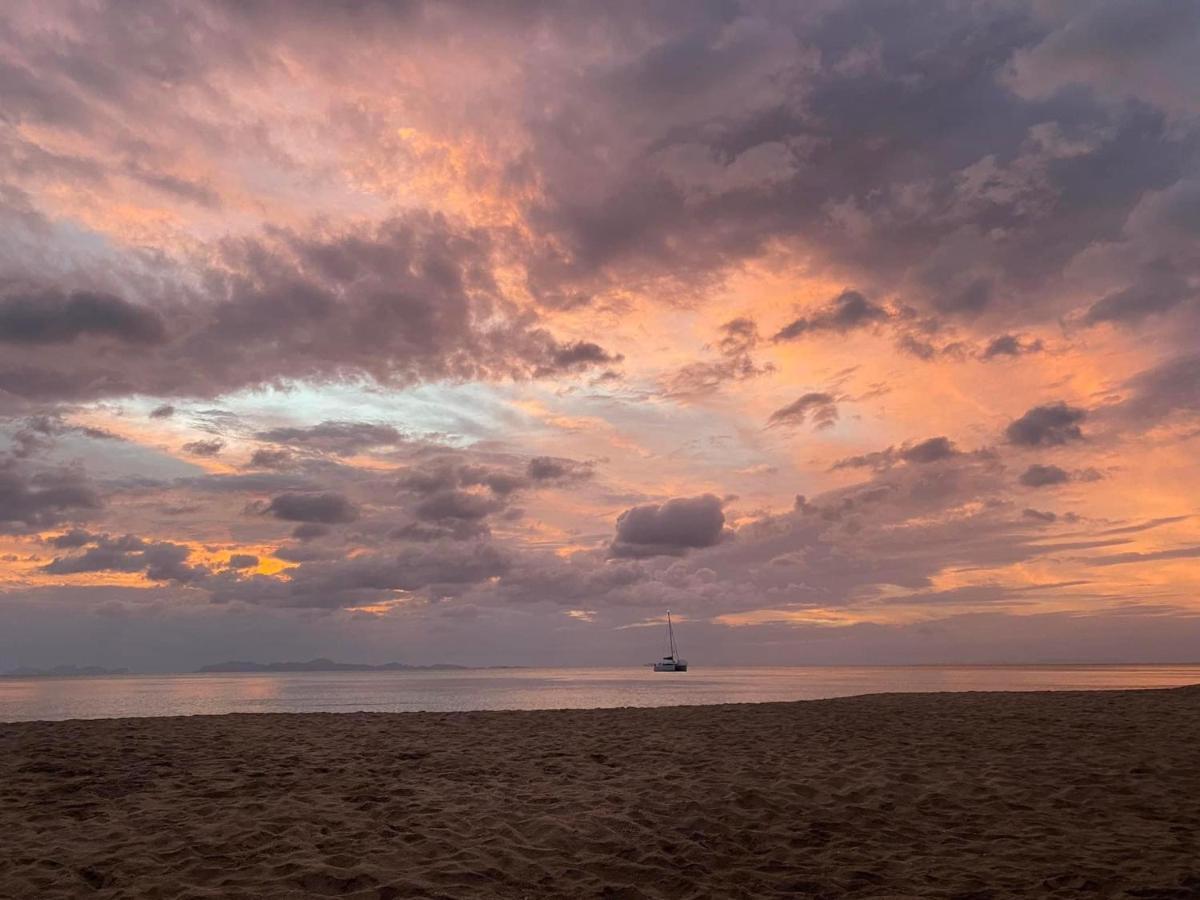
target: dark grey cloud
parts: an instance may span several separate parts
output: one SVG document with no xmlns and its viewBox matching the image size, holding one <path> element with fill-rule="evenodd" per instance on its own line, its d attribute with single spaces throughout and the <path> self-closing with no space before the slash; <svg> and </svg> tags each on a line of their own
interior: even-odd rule
<svg viewBox="0 0 1200 900">
<path fill-rule="evenodd" d="M 77 528 L 49 538 L 47 542 L 58 549 L 75 549 L 95 541 L 98 536 L 84 529 Z"/>
<path fill-rule="evenodd" d="M 1034 407 L 1008 425 L 1004 432 L 1007 440 L 1014 445 L 1031 447 L 1059 445 L 1084 438 L 1080 425 L 1087 417 L 1087 410 L 1061 402 Z"/>
<path fill-rule="evenodd" d="M 1000 357 L 1014 357 L 1043 351 L 1043 342 L 1039 339 L 1026 341 L 1013 334 L 1004 334 L 991 339 L 979 355 L 982 360 L 991 360 Z"/>
<path fill-rule="evenodd" d="M 884 450 L 841 459 L 835 462 L 830 469 L 867 468 L 883 470 L 899 462 L 905 462 L 919 465 L 938 462 L 962 455 L 955 443 L 945 436 L 938 436 L 915 443 L 904 444 L 900 447 L 889 447 Z"/>
<path fill-rule="evenodd" d="M 426 520 L 437 521 L 449 519 L 479 520 L 503 508 L 504 502 L 491 495 L 460 490 L 446 490 L 432 493 L 415 506 L 414 511 L 418 518 Z"/>
<path fill-rule="evenodd" d="M 1084 314 L 1083 321 L 1089 325 L 1107 322 L 1129 325 L 1136 324 L 1153 315 L 1166 312 L 1197 295 L 1197 289 L 1191 286 L 1186 275 L 1176 270 L 1169 260 L 1160 258 L 1142 267 L 1137 282 L 1112 292 L 1097 300 Z"/>
<path fill-rule="evenodd" d="M 288 450 L 281 448 L 258 448 L 252 454 L 248 464 L 252 468 L 263 468 L 270 469 L 286 467 L 294 461 L 293 454 Z"/>
<path fill-rule="evenodd" d="M 10 453 L 18 459 L 29 459 L 44 453 L 56 445 L 59 438 L 66 436 L 80 436 L 95 440 L 123 440 L 116 435 L 101 428 L 68 424 L 58 415 L 43 414 L 28 417 L 21 421 L 20 426 L 11 435 Z M 1 418 L 0 424 L 5 424 Z"/>
<path fill-rule="evenodd" d="M 431 599 L 453 596 L 474 585 L 504 574 L 512 564 L 506 554 L 489 542 L 414 542 L 388 554 L 366 554 L 347 559 L 311 558 L 293 569 L 287 582 L 261 576 L 222 576 L 210 586 L 217 603 L 238 600 L 248 603 L 278 606 L 335 608 L 394 599 L 397 591 L 422 592 Z"/>
<path fill-rule="evenodd" d="M 679 555 L 690 549 L 710 547 L 721 541 L 725 520 L 721 500 L 712 494 L 705 494 L 696 497 L 671 499 L 661 504 L 650 504 L 634 507 L 623 512 L 617 519 L 615 536 L 610 548 L 611 555 L 619 557 L 643 557 L 668 554 Z"/>
<path fill-rule="evenodd" d="M 941 436 L 928 439 L 902 449 L 899 454 L 904 461 L 919 463 L 928 463 L 946 459 L 958 453 L 953 442 L 948 437 Z"/>
<path fill-rule="evenodd" d="M 219 438 L 197 440 L 183 444 L 181 449 L 185 452 L 197 457 L 211 458 L 219 455 L 226 445 L 224 440 Z"/>
<path fill-rule="evenodd" d="M 39 345 L 70 343 L 82 337 L 101 337 L 132 344 L 155 344 L 166 340 L 166 327 L 156 311 L 135 305 L 110 294 L 81 291 L 65 294 L 52 290 L 45 290 L 37 294 L 26 292 L 9 293 L 0 297 L 0 341 L 12 344 Z"/>
<path fill-rule="evenodd" d="M 575 371 L 589 367 L 609 365 L 623 360 L 623 356 L 611 354 L 595 342 L 577 341 L 556 347 L 549 354 L 549 361 L 537 368 L 537 374 L 546 375 Z"/>
<path fill-rule="evenodd" d="M 261 236 L 230 239 L 213 249 L 213 268 L 188 274 L 167 269 L 148 278 L 137 269 L 123 278 L 139 296 L 137 304 L 99 292 L 64 292 L 52 286 L 0 300 L 0 338 L 14 348 L 0 360 L 0 389 L 27 401 L 80 400 L 135 394 L 166 396 L 213 396 L 243 387 L 291 379 L 366 378 L 393 385 L 429 380 L 518 379 L 572 373 L 617 362 L 621 357 L 590 341 L 562 342 L 505 296 L 491 275 L 497 249 L 484 231 L 462 227 L 439 215 L 415 212 L 380 223 L 327 233 L 275 231 Z M 137 342 L 140 352 L 123 354 L 45 354 L 44 344 L 86 336 Z"/>
<path fill-rule="evenodd" d="M 228 564 L 229 568 L 234 569 L 242 569 L 253 568 L 257 566 L 259 562 L 259 557 L 252 554 L 232 554 L 229 559 Z"/>
<path fill-rule="evenodd" d="M 332 528 L 328 525 L 316 522 L 302 522 L 293 529 L 291 533 L 292 537 L 298 540 L 306 542 L 327 536 L 332 532 Z"/>
<path fill-rule="evenodd" d="M 873 324 L 886 321 L 890 318 L 888 311 L 870 301 L 856 290 L 846 290 L 832 299 L 826 306 L 806 316 L 798 318 L 782 328 L 773 336 L 775 342 L 791 340 L 813 332 L 832 332 L 843 333 Z"/>
<path fill-rule="evenodd" d="M 1032 464 L 1019 476 L 1019 482 L 1026 487 L 1039 488 L 1067 483 L 1071 478 L 1070 473 L 1056 465 Z"/>
<path fill-rule="evenodd" d="M 83 518 L 103 505 L 98 490 L 81 470 L 72 468 L 58 469 L 33 469 L 22 466 L 15 460 L 0 458 L 0 533 L 19 533 L 54 527 L 63 522 Z"/>
<path fill-rule="evenodd" d="M 148 416 L 153 419 L 163 419 L 170 418 L 176 413 L 176 408 L 170 404 L 162 404 L 153 409 Z"/>
<path fill-rule="evenodd" d="M 837 421 L 839 414 L 835 396 L 826 392 L 809 392 L 786 406 L 779 409 L 772 413 L 768 421 L 770 425 L 800 425 L 809 420 L 816 429 L 829 428 Z"/>
<path fill-rule="evenodd" d="M 359 512 L 355 504 L 342 494 L 330 491 L 305 493 L 284 493 L 273 498 L 264 510 L 269 514 L 282 520 L 319 524 L 338 524 L 354 521 L 358 516 Z"/>
<path fill-rule="evenodd" d="M 530 458 L 526 468 L 526 473 L 529 479 L 539 483 L 552 482 L 557 483 L 583 480 L 593 476 L 594 470 L 591 464 L 564 458 L 544 456 Z"/>
<path fill-rule="evenodd" d="M 144 572 L 150 580 L 188 583 L 200 580 L 210 574 L 205 567 L 186 565 L 191 552 L 189 547 L 167 541 L 146 541 L 134 535 L 128 534 L 123 536 L 95 535 L 82 553 L 72 556 L 58 557 L 41 568 L 50 574 L 73 574 L 108 571 L 127 572 Z"/>
</svg>

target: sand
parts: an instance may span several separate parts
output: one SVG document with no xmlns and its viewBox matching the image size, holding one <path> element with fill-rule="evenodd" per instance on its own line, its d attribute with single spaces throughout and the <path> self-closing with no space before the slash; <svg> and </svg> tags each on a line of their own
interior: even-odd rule
<svg viewBox="0 0 1200 900">
<path fill-rule="evenodd" d="M 1045 897 L 1200 898 L 1200 688 L 1131 692 L 884 695 L 817 702 L 654 709 L 436 714 L 291 714 L 0 724 L 0 896 L 7 898 L 91 897 L 614 898 L 740 897 L 971 898 Z"/>
</svg>

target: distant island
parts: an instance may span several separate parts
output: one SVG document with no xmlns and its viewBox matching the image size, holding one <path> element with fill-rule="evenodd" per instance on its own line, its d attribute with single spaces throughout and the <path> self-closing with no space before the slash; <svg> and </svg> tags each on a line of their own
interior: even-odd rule
<svg viewBox="0 0 1200 900">
<path fill-rule="evenodd" d="M 203 666 L 197 672 L 204 673 L 301 672 L 360 671 L 456 670 L 464 670 L 472 667 L 451 664 L 411 665 L 394 662 L 377 665 L 354 663 L 341 663 L 323 658 L 319 658 L 304 662 L 283 662 L 261 663 L 246 661 L 231 661 Z"/>
<path fill-rule="evenodd" d="M 107 668 L 96 666 L 59 665 L 52 668 L 46 669 L 22 666 L 0 673 L 0 677 L 24 678 L 45 677 L 86 677 L 124 675 L 129 674 L 129 670 L 125 668 Z"/>
</svg>

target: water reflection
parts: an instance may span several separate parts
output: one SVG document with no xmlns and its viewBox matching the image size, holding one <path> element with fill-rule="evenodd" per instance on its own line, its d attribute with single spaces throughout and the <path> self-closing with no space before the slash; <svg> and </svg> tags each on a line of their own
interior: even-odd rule
<svg viewBox="0 0 1200 900">
<path fill-rule="evenodd" d="M 816 699 L 879 692 L 1002 690 L 1082 690 L 1167 687 L 1200 682 L 1200 665 L 1167 666 L 979 666 L 758 668 L 699 668 L 685 674 L 656 674 L 646 669 L 508 669 L 461 671 L 211 674 L 44 679 L 0 679 L 0 721 L 208 714 L 239 712 L 374 711 L 577 708 L 628 706 L 653 706 Z"/>
</svg>

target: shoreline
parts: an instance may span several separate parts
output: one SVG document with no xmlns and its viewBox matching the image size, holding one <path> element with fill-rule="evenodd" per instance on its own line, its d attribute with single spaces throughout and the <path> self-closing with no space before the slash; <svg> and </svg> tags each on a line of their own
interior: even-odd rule
<svg viewBox="0 0 1200 900">
<path fill-rule="evenodd" d="M 392 717 L 425 716 L 448 717 L 481 715 L 656 711 L 667 710 L 699 710 L 772 706 L 787 707 L 799 704 L 825 704 L 877 698 L 922 698 L 970 696 L 977 697 L 1071 696 L 1076 695 L 1159 693 L 1177 691 L 1200 691 L 1200 682 L 1190 684 L 1156 687 L 1124 688 L 999 690 L 973 689 L 936 691 L 874 691 L 857 694 L 787 700 L 736 701 L 713 703 L 683 703 L 664 705 L 639 705 L 584 707 L 493 708 L 436 710 L 432 709 L 388 711 L 384 710 L 367 710 L 233 711 L 218 713 L 191 713 L 164 715 L 82 717 L 60 719 L 42 719 L 0 720 L 0 733 L 4 728 L 27 725 L 66 725 L 77 723 L 162 721 L 181 720 L 264 717 Z"/>
<path fill-rule="evenodd" d="M 1188 897 L 1200 892 L 1200 686 L 1112 691 L 1022 691 L 872 694 L 813 701 L 596 709 L 382 713 L 259 713 L 0 724 L 0 897 L 260 897 L 441 898 L 920 897 L 995 900 L 1022 897 Z"/>
</svg>

